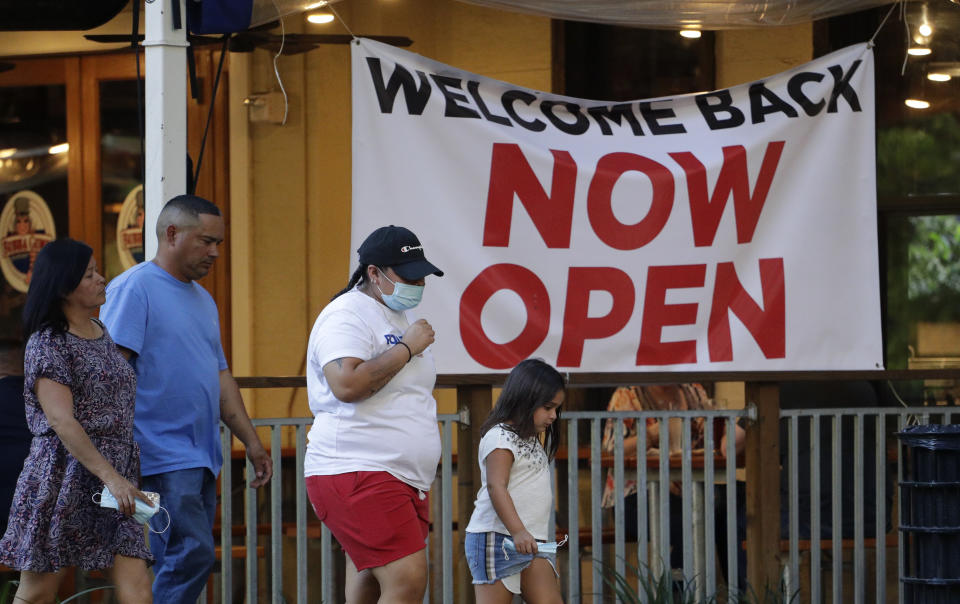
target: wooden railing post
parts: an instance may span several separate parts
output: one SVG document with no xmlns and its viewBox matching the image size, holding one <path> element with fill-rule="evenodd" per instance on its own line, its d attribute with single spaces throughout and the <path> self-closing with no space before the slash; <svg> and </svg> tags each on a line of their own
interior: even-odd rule
<svg viewBox="0 0 960 604">
<path fill-rule="evenodd" d="M 458 425 L 457 457 L 458 504 L 457 509 L 458 531 L 458 551 L 455 557 L 456 565 L 458 601 L 464 604 L 474 604 L 474 594 L 471 576 L 463 555 L 465 530 L 473 510 L 474 499 L 481 484 L 480 468 L 476 458 L 477 448 L 481 437 L 479 428 L 489 414 L 492 407 L 492 385 L 458 385 L 457 390 L 457 404 L 461 419 Z"/>
<path fill-rule="evenodd" d="M 746 427 L 746 463 L 747 579 L 750 586 L 762 598 L 766 589 L 778 590 L 780 578 L 780 481 L 779 430 L 779 386 L 775 383 L 747 382 L 746 387 L 746 401 L 757 406 L 757 420 Z"/>
</svg>

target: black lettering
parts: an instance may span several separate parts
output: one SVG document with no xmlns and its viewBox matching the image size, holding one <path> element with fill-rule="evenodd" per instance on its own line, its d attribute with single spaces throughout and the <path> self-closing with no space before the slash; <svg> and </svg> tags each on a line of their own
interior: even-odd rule
<svg viewBox="0 0 960 604">
<path fill-rule="evenodd" d="M 589 127 L 589 122 L 585 116 L 581 113 L 580 106 L 574 103 L 545 100 L 540 105 L 541 111 L 555 127 L 565 133 L 575 135 L 583 134 Z M 564 106 L 571 115 L 575 116 L 576 120 L 574 123 L 568 123 L 560 119 L 554 112 L 554 107 L 559 104 Z"/>
<path fill-rule="evenodd" d="M 480 111 L 486 120 L 506 126 L 512 127 L 512 124 L 509 119 L 504 116 L 495 115 L 490 112 L 479 93 L 479 82 L 475 81 L 467 81 L 467 88 Z"/>
<path fill-rule="evenodd" d="M 830 66 L 828 69 L 834 79 L 834 84 L 827 110 L 828 113 L 833 113 L 837 111 L 837 98 L 842 95 L 847 101 L 853 111 L 860 112 L 861 108 L 856 92 L 850 87 L 849 83 L 850 79 L 862 61 L 857 59 L 852 65 L 848 73 L 844 75 L 841 66 Z"/>
<path fill-rule="evenodd" d="M 530 93 L 520 90 L 507 90 L 501 97 L 501 101 L 505 110 L 512 120 L 526 129 L 536 132 L 541 132 L 546 128 L 546 124 L 540 120 L 525 120 L 518 115 L 513 105 L 518 100 L 522 101 L 529 106 L 537 97 Z"/>
<path fill-rule="evenodd" d="M 632 106 L 627 103 L 614 105 L 609 107 L 603 106 L 591 107 L 586 110 L 592 116 L 599 126 L 603 135 L 612 135 L 612 130 L 608 121 L 621 125 L 621 119 L 624 119 L 630 126 L 634 135 L 639 136 L 644 135 L 641 125 L 632 110 Z"/>
<path fill-rule="evenodd" d="M 826 103 L 822 98 L 819 102 L 815 103 L 801 90 L 803 85 L 810 82 L 821 82 L 824 78 L 824 74 L 813 72 L 802 72 L 792 76 L 788 82 L 787 89 L 790 96 L 795 102 L 797 102 L 808 116 L 815 116 L 822 110 Z"/>
<path fill-rule="evenodd" d="M 763 82 L 758 82 L 750 85 L 749 89 L 749 93 L 751 108 L 751 120 L 753 124 L 765 122 L 765 115 L 780 112 L 792 118 L 798 116 L 797 111 L 788 103 L 779 98 L 776 94 L 766 88 Z M 767 103 L 763 103 L 766 99 Z"/>
<path fill-rule="evenodd" d="M 652 134 L 657 135 L 664 134 L 685 133 L 687 129 L 681 124 L 660 124 L 659 120 L 677 117 L 674 110 L 669 107 L 658 109 L 654 109 L 651 102 L 640 102 L 638 105 L 642 116 Z"/>
<path fill-rule="evenodd" d="M 392 113 L 398 90 L 402 87 L 409 115 L 421 115 L 431 94 L 431 87 L 426 75 L 421 70 L 416 72 L 420 81 L 420 87 L 416 84 L 411 73 L 400 64 L 396 64 L 387 84 L 384 84 L 380 59 L 371 57 L 367 57 L 368 66 L 370 70 L 372 80 L 380 107 L 382 113 Z"/>
<path fill-rule="evenodd" d="M 732 95 L 729 90 L 725 89 L 715 92 L 696 95 L 695 101 L 709 128 L 715 130 L 738 127 L 745 123 L 745 114 L 733 104 Z M 726 118 L 718 118 L 717 113 L 725 113 L 730 115 Z M 712 103 L 710 99 L 718 101 Z"/>
<path fill-rule="evenodd" d="M 480 115 L 471 108 L 458 104 L 468 102 L 467 98 L 462 92 L 460 79 L 436 74 L 431 74 L 432 78 L 445 98 L 446 101 L 444 117 L 473 118 L 479 119 Z"/>
</svg>

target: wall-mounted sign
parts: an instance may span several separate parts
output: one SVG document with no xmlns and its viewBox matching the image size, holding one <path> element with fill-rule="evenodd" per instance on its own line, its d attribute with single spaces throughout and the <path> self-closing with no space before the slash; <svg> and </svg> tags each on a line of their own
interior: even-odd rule
<svg viewBox="0 0 960 604">
<path fill-rule="evenodd" d="M 23 190 L 10 195 L 0 214 L 0 234 L 2 241 L 0 248 L 0 269 L 10 285 L 18 291 L 27 292 L 37 252 L 45 245 L 56 238 L 54 221 L 48 205 L 42 197 L 30 190 Z"/>
<path fill-rule="evenodd" d="M 122 204 L 117 223 L 117 248 L 122 267 L 125 270 L 143 261 L 144 257 L 143 231 L 144 217 L 144 209 L 143 186 L 138 184 L 126 196 Z"/>
</svg>

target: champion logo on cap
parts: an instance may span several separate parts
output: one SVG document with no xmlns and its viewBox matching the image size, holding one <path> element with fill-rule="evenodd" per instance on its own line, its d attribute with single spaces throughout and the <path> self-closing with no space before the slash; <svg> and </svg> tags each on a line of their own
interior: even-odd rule
<svg viewBox="0 0 960 604">
<path fill-rule="evenodd" d="M 404 246 L 400 248 L 400 251 L 404 253 L 411 251 L 417 250 L 421 250 L 424 248 L 421 246 Z"/>
</svg>

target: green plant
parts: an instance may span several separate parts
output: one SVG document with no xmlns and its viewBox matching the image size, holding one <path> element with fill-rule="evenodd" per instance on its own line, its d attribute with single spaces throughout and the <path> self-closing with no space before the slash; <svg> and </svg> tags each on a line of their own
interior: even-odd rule
<svg viewBox="0 0 960 604">
<path fill-rule="evenodd" d="M 736 592 L 721 591 L 699 600 L 696 595 L 696 579 L 691 579 L 685 582 L 673 580 L 672 572 L 668 569 L 658 574 L 653 572 L 649 566 L 643 565 L 639 568 L 627 564 L 627 577 L 621 574 L 608 564 L 601 562 L 603 568 L 602 577 L 605 586 L 611 590 L 616 602 L 624 604 L 636 604 L 643 602 L 650 604 L 714 604 L 725 601 L 729 604 L 791 604 L 799 599 L 797 592 L 791 595 L 783 594 L 779 588 L 766 585 L 759 594 L 751 585 Z M 635 576 L 638 588 L 634 588 L 631 578 Z"/>
<path fill-rule="evenodd" d="M 647 564 L 637 567 L 627 564 L 628 574 L 637 577 L 637 590 L 633 586 L 631 580 L 619 573 L 606 563 L 600 562 L 603 566 L 602 578 L 604 583 L 611 591 L 617 602 L 630 604 L 644 602 L 651 604 L 700 604 L 696 598 L 696 587 L 694 579 L 684 582 L 674 580 L 672 573 L 668 568 L 657 575 Z M 701 601 L 705 604 L 711 604 L 716 601 L 714 597 Z"/>
</svg>

